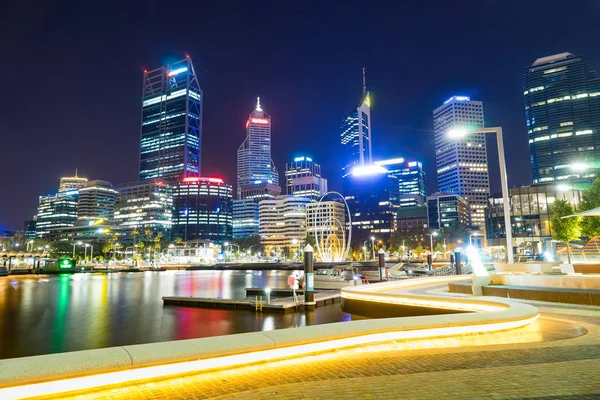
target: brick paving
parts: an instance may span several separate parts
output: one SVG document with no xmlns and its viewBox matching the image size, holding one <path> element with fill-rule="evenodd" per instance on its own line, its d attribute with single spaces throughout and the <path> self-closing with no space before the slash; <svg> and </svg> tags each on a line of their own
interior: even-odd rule
<svg viewBox="0 0 600 400">
<path fill-rule="evenodd" d="M 545 334 L 534 340 L 533 332 L 519 332 L 411 343 L 389 343 L 343 350 L 332 353 L 223 371 L 193 375 L 81 394 L 70 399 L 267 399 L 271 400 L 290 399 L 515 399 L 550 400 L 600 399 L 600 310 L 589 307 L 547 307 L 540 308 L 546 322 L 540 325 Z M 575 333 L 569 339 L 556 332 L 570 326 Z M 573 321 L 579 327 L 555 322 L 554 318 Z"/>
</svg>

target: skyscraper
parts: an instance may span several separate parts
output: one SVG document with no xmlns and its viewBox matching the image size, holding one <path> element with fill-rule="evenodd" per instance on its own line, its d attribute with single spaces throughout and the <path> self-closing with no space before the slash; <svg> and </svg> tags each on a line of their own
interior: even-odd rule
<svg viewBox="0 0 600 400">
<path fill-rule="evenodd" d="M 438 187 L 440 192 L 460 195 L 468 202 L 471 222 L 473 226 L 484 228 L 485 224 L 485 210 L 490 193 L 485 134 L 474 132 L 461 139 L 448 138 L 447 131 L 453 128 L 464 128 L 473 130 L 484 127 L 484 118 L 482 102 L 474 101 L 465 96 L 453 96 L 433 111 L 434 123 Z"/>
<path fill-rule="evenodd" d="M 259 204 L 259 230 L 261 239 L 261 243 L 265 246 L 265 253 L 270 255 L 273 251 L 277 252 L 287 250 L 298 252 L 307 234 L 306 217 L 306 206 L 310 203 L 310 199 L 283 195 L 279 196 L 275 199 L 262 200 Z"/>
<path fill-rule="evenodd" d="M 160 178 L 170 180 L 175 180 L 200 176 L 200 160 L 202 121 L 202 94 L 191 59 L 188 57 L 184 60 L 150 71 L 144 71 L 140 159 L 139 160 L 139 180 Z"/>
<path fill-rule="evenodd" d="M 237 157 L 237 195 L 238 199 L 245 199 L 247 190 L 252 190 L 253 185 L 262 185 L 266 184 L 279 185 L 279 178 L 277 170 L 271 158 L 271 117 L 263 111 L 260 104 L 260 98 L 257 98 L 257 104 L 255 110 L 250 114 L 246 124 L 246 138 L 238 150 Z"/>
<path fill-rule="evenodd" d="M 150 179 L 144 181 L 125 183 L 118 186 L 119 194 L 116 201 L 114 217 L 115 222 L 122 231 L 131 231 L 135 229 L 143 230 L 148 229 L 170 235 L 172 224 L 173 194 L 172 187 L 162 180 L 158 179 Z"/>
<path fill-rule="evenodd" d="M 343 175 L 345 177 L 349 175 L 354 167 L 372 164 L 371 119 L 370 114 L 371 100 L 365 84 L 365 71 L 363 67 L 363 90 L 361 99 L 356 108 L 343 121 L 341 125 L 341 142 L 344 154 Z"/>
<path fill-rule="evenodd" d="M 279 184 L 279 176 L 276 168 L 271 158 L 271 117 L 263 111 L 260 104 L 260 98 L 257 98 L 257 104 L 255 110 L 250 114 L 246 123 L 246 138 L 238 150 L 237 157 L 237 199 L 233 203 L 233 213 L 234 217 L 233 228 L 233 237 L 240 238 L 255 236 L 259 235 L 259 201 L 267 199 L 273 199 L 281 194 L 281 188 Z"/>
<path fill-rule="evenodd" d="M 581 56 L 575 56 L 570 53 L 563 53 L 537 59 L 524 73 L 523 84 L 533 182 L 536 183 L 569 180 L 590 180 L 600 175 L 599 155 L 600 145 L 600 80 L 594 71 L 590 69 Z"/>
<path fill-rule="evenodd" d="M 286 181 L 286 194 L 291 196 L 309 198 L 313 200 L 319 200 L 327 191 L 327 180 L 321 176 L 321 169 L 320 165 L 314 162 L 310 157 L 296 157 L 293 161 L 286 163 L 286 169 L 285 173 Z"/>
<path fill-rule="evenodd" d="M 77 170 L 75 176 L 71 177 L 61 177 L 60 182 L 59 188 L 58 192 L 63 192 L 75 190 L 78 190 L 86 186 L 88 180 L 87 178 L 79 177 Z"/>
</svg>

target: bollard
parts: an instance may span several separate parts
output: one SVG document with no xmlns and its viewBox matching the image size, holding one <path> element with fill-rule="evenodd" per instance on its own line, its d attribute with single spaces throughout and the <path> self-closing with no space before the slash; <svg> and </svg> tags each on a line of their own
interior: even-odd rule
<svg viewBox="0 0 600 400">
<path fill-rule="evenodd" d="M 459 252 L 455 252 L 455 271 L 456 275 L 460 275 L 462 274 L 461 257 L 461 253 Z"/>
<path fill-rule="evenodd" d="M 429 271 L 432 271 L 433 270 L 432 265 L 432 254 L 428 254 L 427 257 L 427 262 L 429 267 Z"/>
<path fill-rule="evenodd" d="M 304 302 L 310 304 L 314 304 L 314 277 L 313 254 L 313 248 L 308 243 L 304 250 L 304 273 L 305 277 L 304 282 Z"/>
<path fill-rule="evenodd" d="M 385 268 L 385 253 L 384 251 L 381 247 L 378 252 L 378 256 L 379 274 L 379 281 L 382 282 L 383 280 L 383 276 Z"/>
<path fill-rule="evenodd" d="M 456 272 L 455 259 L 453 254 L 450 254 L 450 264 L 455 274 L 456 274 Z"/>
<path fill-rule="evenodd" d="M 271 289 L 269 288 L 265 288 L 265 291 L 267 300 L 267 304 L 270 304 L 271 300 L 270 296 L 271 292 Z"/>
</svg>

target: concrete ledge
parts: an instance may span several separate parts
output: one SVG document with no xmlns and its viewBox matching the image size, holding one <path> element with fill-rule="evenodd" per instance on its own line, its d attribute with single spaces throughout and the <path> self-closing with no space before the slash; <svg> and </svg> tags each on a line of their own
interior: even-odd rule
<svg viewBox="0 0 600 400">
<path fill-rule="evenodd" d="M 526 300 L 530 300 L 583 305 L 600 305 L 600 290 L 579 289 L 573 288 L 551 287 L 521 286 L 497 285 L 483 286 L 483 292 L 484 296 L 515 298 Z M 449 284 L 449 291 L 455 293 L 470 293 L 470 283 L 466 282 L 453 282 Z"/>
<path fill-rule="evenodd" d="M 175 374 L 229 368 L 254 363 L 335 350 L 340 348 L 384 341 L 483 333 L 515 328 L 533 322 L 538 315 L 537 308 L 521 303 L 514 303 L 504 300 L 472 297 L 468 298 L 413 294 L 407 290 L 443 283 L 458 282 L 471 277 L 430 277 L 345 288 L 341 291 L 345 301 L 358 297 L 363 301 L 371 301 L 375 308 L 377 303 L 414 304 L 424 307 L 458 310 L 463 313 L 440 315 L 353 321 L 271 331 L 157 343 L 144 344 L 4 360 L 0 360 L 0 398 L 13 398 L 23 394 L 38 396 L 124 383 L 141 379 L 155 379 Z"/>
</svg>

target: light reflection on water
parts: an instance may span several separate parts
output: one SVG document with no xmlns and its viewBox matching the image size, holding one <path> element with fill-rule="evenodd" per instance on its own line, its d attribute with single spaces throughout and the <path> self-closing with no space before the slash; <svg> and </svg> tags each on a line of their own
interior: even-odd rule
<svg viewBox="0 0 600 400">
<path fill-rule="evenodd" d="M 303 326 L 349 320 L 350 316 L 341 311 L 339 303 L 318 308 L 315 312 L 279 314 L 256 314 L 250 311 L 190 308 L 163 306 L 161 296 L 189 296 L 244 299 L 246 287 L 285 288 L 289 271 L 167 271 L 157 272 L 104 274 L 83 274 L 52 276 L 40 276 L 0 277 L 0 358 L 7 358 L 142 343 L 202 337 Z"/>
</svg>

